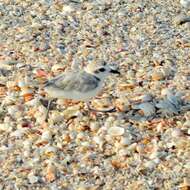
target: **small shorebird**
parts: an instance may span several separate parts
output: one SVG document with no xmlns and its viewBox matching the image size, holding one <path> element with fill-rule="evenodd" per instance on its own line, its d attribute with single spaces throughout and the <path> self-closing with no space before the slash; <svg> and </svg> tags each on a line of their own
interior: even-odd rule
<svg viewBox="0 0 190 190">
<path fill-rule="evenodd" d="M 44 89 L 45 91 L 51 99 L 51 100 L 48 101 L 48 104 L 46 118 L 47 121 L 50 105 L 51 103 L 53 98 L 69 99 L 86 102 L 89 109 L 93 111 L 108 112 L 114 111 L 113 110 L 113 108 L 108 110 L 97 110 L 90 108 L 89 103 L 89 101 L 93 98 L 101 91 L 103 85 L 104 79 L 110 74 L 108 73 L 120 74 L 118 70 L 114 69 L 109 66 L 105 64 L 103 65 L 98 65 L 90 64 L 83 70 L 76 70 L 68 72 L 64 72 L 64 73 L 59 75 L 48 81 L 44 83 Z"/>
</svg>

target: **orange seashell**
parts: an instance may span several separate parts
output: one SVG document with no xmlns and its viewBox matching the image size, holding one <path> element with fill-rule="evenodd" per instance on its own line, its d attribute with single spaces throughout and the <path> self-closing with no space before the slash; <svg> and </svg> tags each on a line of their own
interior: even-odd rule
<svg viewBox="0 0 190 190">
<path fill-rule="evenodd" d="M 116 160 L 112 160 L 111 162 L 112 166 L 116 169 L 126 168 L 127 166 L 127 164 L 123 162 Z"/>
<path fill-rule="evenodd" d="M 2 96 L 6 95 L 6 87 L 0 87 L 0 96 Z"/>
<path fill-rule="evenodd" d="M 46 180 L 49 182 L 51 182 L 55 180 L 56 178 L 56 168 L 52 165 L 51 165 L 47 167 L 46 176 Z"/>
<path fill-rule="evenodd" d="M 18 91 L 22 90 L 21 89 L 19 86 L 15 86 L 14 85 L 13 90 Z"/>
<path fill-rule="evenodd" d="M 41 69 L 38 69 L 36 72 L 36 76 L 40 78 L 42 77 L 46 77 L 47 78 L 48 77 L 48 73 L 45 71 Z"/>
<path fill-rule="evenodd" d="M 28 93 L 30 94 L 25 94 L 23 95 L 25 103 L 26 102 L 32 100 L 34 96 L 32 95 L 34 94 Z"/>
<path fill-rule="evenodd" d="M 39 147 L 47 145 L 49 142 L 44 140 L 45 141 L 41 141 L 35 144 L 38 148 Z"/>
<path fill-rule="evenodd" d="M 136 85 L 134 84 L 123 84 L 118 87 L 120 91 L 126 91 L 134 89 Z"/>
<path fill-rule="evenodd" d="M 141 143 L 146 145 L 146 144 L 150 143 L 150 139 L 148 138 L 144 138 L 141 142 Z"/>
<path fill-rule="evenodd" d="M 27 113 L 28 116 L 33 117 L 34 117 L 35 112 L 36 114 L 36 109 L 32 108 L 30 108 Z"/>
</svg>

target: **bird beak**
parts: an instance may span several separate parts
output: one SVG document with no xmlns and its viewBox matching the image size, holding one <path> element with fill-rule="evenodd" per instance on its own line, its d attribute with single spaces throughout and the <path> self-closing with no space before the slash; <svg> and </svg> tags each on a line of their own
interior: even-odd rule
<svg viewBox="0 0 190 190">
<path fill-rule="evenodd" d="M 111 68 L 110 73 L 116 74 L 120 74 L 120 72 L 118 70 L 112 69 Z"/>
</svg>

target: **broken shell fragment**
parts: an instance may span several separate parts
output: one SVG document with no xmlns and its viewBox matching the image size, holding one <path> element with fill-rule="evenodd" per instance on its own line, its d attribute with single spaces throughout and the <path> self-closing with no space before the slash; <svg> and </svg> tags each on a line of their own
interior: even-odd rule
<svg viewBox="0 0 190 190">
<path fill-rule="evenodd" d="M 123 135 L 125 131 L 124 128 L 120 127 L 110 127 L 108 130 L 108 134 L 111 136 L 119 136 Z"/>
</svg>

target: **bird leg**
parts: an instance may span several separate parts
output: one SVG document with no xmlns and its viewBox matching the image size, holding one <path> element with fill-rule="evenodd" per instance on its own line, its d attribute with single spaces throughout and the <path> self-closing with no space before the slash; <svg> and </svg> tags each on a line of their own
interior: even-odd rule
<svg viewBox="0 0 190 190">
<path fill-rule="evenodd" d="M 52 100 L 48 100 L 47 110 L 45 118 L 46 123 L 48 120 L 50 107 L 52 102 Z"/>
<path fill-rule="evenodd" d="M 90 111 L 97 112 L 104 112 L 102 113 L 115 112 L 116 110 L 116 108 L 114 107 L 102 110 L 98 110 L 91 107 L 89 102 L 86 102 L 87 106 Z"/>
</svg>

